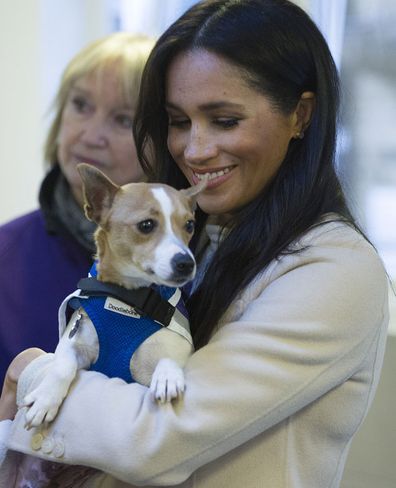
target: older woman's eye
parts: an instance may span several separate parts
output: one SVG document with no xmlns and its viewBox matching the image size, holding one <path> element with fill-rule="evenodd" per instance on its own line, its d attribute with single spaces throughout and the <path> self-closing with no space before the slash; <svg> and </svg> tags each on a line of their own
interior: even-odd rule
<svg viewBox="0 0 396 488">
<path fill-rule="evenodd" d="M 76 96 L 77 97 L 72 98 L 71 102 L 76 111 L 80 113 L 84 113 L 88 111 L 90 109 L 90 105 L 86 99 L 84 97 Z"/>
<path fill-rule="evenodd" d="M 132 129 L 133 121 L 132 117 L 128 115 L 124 114 L 117 114 L 115 117 L 115 121 L 118 126 L 125 129 Z"/>
</svg>

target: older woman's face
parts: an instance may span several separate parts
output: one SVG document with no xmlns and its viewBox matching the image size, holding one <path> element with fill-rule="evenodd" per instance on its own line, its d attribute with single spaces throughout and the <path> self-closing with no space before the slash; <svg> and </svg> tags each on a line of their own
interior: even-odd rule
<svg viewBox="0 0 396 488">
<path fill-rule="evenodd" d="M 286 154 L 290 140 L 295 137 L 299 127 L 298 114 L 283 115 L 272 107 L 269 99 L 247 85 L 238 68 L 215 54 L 202 50 L 197 50 L 179 54 L 170 65 L 166 81 L 166 108 L 169 116 L 168 139 L 168 148 L 173 158 L 191 184 L 195 184 L 205 175 L 209 176 L 208 188 L 198 196 L 198 203 L 203 210 L 210 214 L 220 214 L 231 213 L 253 200 L 276 174 Z"/>
<path fill-rule="evenodd" d="M 125 101 L 120 80 L 114 69 L 105 68 L 99 77 L 96 72 L 83 77 L 77 80 L 70 91 L 62 114 L 60 128 L 58 136 L 58 160 L 63 173 L 70 185 L 74 196 L 78 202 L 82 204 L 82 193 L 81 180 L 76 166 L 82 161 L 96 166 L 118 185 L 143 180 L 143 172 L 138 162 L 132 134 L 132 121 L 133 115 L 132 108 Z"/>
</svg>

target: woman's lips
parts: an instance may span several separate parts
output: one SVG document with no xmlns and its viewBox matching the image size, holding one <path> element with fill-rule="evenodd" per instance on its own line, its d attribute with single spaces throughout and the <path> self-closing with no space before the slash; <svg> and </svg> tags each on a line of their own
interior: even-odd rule
<svg viewBox="0 0 396 488">
<path fill-rule="evenodd" d="M 90 164 L 97 167 L 104 167 L 107 165 L 101 161 L 93 158 L 87 157 L 80 155 L 73 155 L 73 158 L 79 163 L 85 163 Z"/>
<path fill-rule="evenodd" d="M 208 183 L 206 188 L 209 189 L 216 187 L 222 184 L 222 183 L 230 178 L 232 172 L 236 166 L 230 166 L 221 169 L 213 170 L 209 170 L 205 172 L 201 171 L 197 172 L 191 169 L 193 182 L 195 184 L 199 183 L 202 179 L 207 179 Z"/>
</svg>

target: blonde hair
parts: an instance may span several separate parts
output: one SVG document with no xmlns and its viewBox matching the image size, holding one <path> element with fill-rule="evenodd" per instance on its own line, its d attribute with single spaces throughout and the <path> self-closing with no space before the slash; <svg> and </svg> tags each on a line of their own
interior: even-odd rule
<svg viewBox="0 0 396 488">
<path fill-rule="evenodd" d="M 66 67 L 63 73 L 58 91 L 52 105 L 55 111 L 55 117 L 50 127 L 44 147 L 44 157 L 46 162 L 52 166 L 57 163 L 57 140 L 64 108 L 71 89 L 77 80 L 87 75 L 100 72 L 110 66 L 119 72 L 124 97 L 126 102 L 134 109 L 136 104 L 140 88 L 140 80 L 145 63 L 154 44 L 154 40 L 146 36 L 133 34 L 126 32 L 116 32 L 89 44 L 72 59 Z"/>
</svg>

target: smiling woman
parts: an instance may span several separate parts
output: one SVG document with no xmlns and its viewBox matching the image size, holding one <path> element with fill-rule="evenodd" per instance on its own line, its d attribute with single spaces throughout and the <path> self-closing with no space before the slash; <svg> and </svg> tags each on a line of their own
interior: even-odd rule
<svg viewBox="0 0 396 488">
<path fill-rule="evenodd" d="M 216 215 L 237 211 L 255 198 L 271 181 L 279 169 L 288 149 L 289 142 L 308 127 L 314 104 L 314 93 L 305 91 L 292 113 L 284 114 L 275 108 L 269 99 L 250 87 L 238 69 L 222 57 L 202 49 L 195 49 L 181 54 L 171 62 L 167 76 L 166 106 L 169 118 L 168 147 L 173 158 L 191 184 L 195 184 L 207 174 L 209 180 L 207 190 L 198 197 L 200 208 L 209 214 Z M 191 93 L 190 86 L 196 87 Z"/>
<path fill-rule="evenodd" d="M 58 308 L 64 297 L 74 290 L 79 278 L 86 275 L 91 265 L 94 249 L 93 234 L 96 225 L 86 219 L 83 212 L 81 181 L 76 168 L 78 163 L 85 162 L 97 166 L 118 184 L 142 180 L 144 176 L 138 161 L 132 134 L 132 125 L 143 67 L 153 44 L 150 38 L 119 32 L 96 41 L 86 47 L 73 58 L 65 69 L 54 104 L 56 113 L 48 134 L 45 149 L 45 160 L 50 168 L 40 188 L 40 209 L 8 223 L 0 228 L 0 266 L 2 270 L 0 282 L 0 379 L 2 379 L 8 365 L 16 354 L 27 347 L 34 346 L 53 351 L 58 341 Z"/>
</svg>

